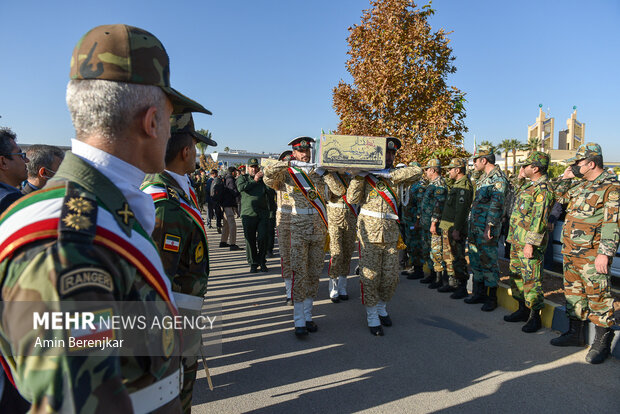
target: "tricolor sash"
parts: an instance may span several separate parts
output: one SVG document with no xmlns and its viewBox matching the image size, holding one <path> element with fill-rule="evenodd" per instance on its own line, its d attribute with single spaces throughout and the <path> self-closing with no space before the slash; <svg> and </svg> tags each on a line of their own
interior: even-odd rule
<svg viewBox="0 0 620 414">
<path fill-rule="evenodd" d="M 357 209 L 352 205 L 349 203 L 346 197 L 346 194 L 343 194 L 341 197 L 343 201 L 348 207 L 355 217 L 359 216 L 358 215 Z M 340 181 L 341 185 L 345 186 L 343 187 L 348 189 L 348 185 L 345 180 L 339 172 L 335 172 L 335 175 L 336 179 Z"/>
<path fill-rule="evenodd" d="M 365 176 L 366 180 L 373 188 L 383 198 L 393 211 L 396 216 L 398 216 L 398 201 L 393 189 L 392 189 L 387 181 L 381 177 L 377 177 L 371 174 Z M 400 219 L 396 221 L 400 224 Z"/>
<path fill-rule="evenodd" d="M 0 223 L 0 262 L 12 256 L 16 250 L 27 244 L 39 240 L 59 238 L 59 226 L 61 211 L 65 200 L 66 190 L 65 185 L 42 190 L 31 194 L 23 198 L 2 216 Z M 134 266 L 149 284 L 167 304 L 173 315 L 179 314 L 172 295 L 171 283 L 165 273 L 158 251 L 152 240 L 136 219 L 129 237 L 119 226 L 114 215 L 101 205 L 98 205 L 96 228 L 93 244 L 101 245 L 113 251 Z M 34 216 L 37 221 L 31 221 Z"/>
<path fill-rule="evenodd" d="M 289 167 L 288 171 L 296 186 L 308 201 L 318 212 L 325 226 L 327 227 L 327 211 L 326 204 L 309 177 L 307 175 L 302 169 L 295 167 Z"/>
<path fill-rule="evenodd" d="M 171 199 L 178 200 L 180 206 L 189 216 L 194 222 L 199 229 L 204 239 L 206 246 L 208 246 L 208 239 L 201 214 L 197 207 L 189 203 L 179 194 L 175 197 L 169 195 L 164 183 L 149 183 L 142 187 L 142 191 L 150 195 L 155 203 L 162 200 Z M 194 203 L 195 194 L 192 198 L 192 203 Z M 193 192 L 190 186 L 190 193 Z"/>
</svg>

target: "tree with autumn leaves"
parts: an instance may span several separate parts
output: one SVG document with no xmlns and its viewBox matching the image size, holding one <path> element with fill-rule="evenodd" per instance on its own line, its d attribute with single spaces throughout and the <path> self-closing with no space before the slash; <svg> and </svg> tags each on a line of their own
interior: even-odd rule
<svg viewBox="0 0 620 414">
<path fill-rule="evenodd" d="M 427 20 L 434 12 L 430 3 L 420 8 L 412 0 L 370 0 L 371 8 L 363 12 L 361 23 L 350 28 L 348 59 L 345 66 L 354 79 L 352 85 L 342 81 L 333 89 L 333 105 L 340 119 L 337 133 L 345 135 L 392 136 L 400 138 L 404 145 L 397 155 L 397 161 L 406 163 L 416 160 L 422 163 L 432 157 L 439 157 L 443 163 L 454 157 L 464 157 L 468 155 L 463 146 L 463 134 L 468 131 L 464 123 L 465 113 L 465 94 L 457 88 L 446 83 L 448 75 L 455 72 L 454 59 L 446 32 L 442 28 L 434 32 Z"/>
</svg>

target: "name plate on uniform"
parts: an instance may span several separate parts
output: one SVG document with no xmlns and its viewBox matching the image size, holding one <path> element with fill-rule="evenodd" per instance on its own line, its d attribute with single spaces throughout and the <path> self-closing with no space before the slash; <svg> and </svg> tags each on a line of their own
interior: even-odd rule
<svg viewBox="0 0 620 414">
<path fill-rule="evenodd" d="M 366 170 L 385 168 L 386 162 L 385 158 L 386 150 L 386 137 L 380 137 L 352 136 L 340 135 L 322 134 L 320 139 L 318 153 L 318 163 L 321 167 L 332 168 L 346 168 Z"/>
</svg>

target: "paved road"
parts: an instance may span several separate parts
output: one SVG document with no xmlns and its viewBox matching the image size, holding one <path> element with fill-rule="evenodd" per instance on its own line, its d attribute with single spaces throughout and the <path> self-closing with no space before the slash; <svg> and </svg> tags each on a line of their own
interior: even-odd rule
<svg viewBox="0 0 620 414">
<path fill-rule="evenodd" d="M 620 360 L 609 360 L 598 367 L 585 363 L 586 349 L 552 347 L 547 342 L 557 335 L 547 329 L 532 335 L 521 333 L 519 324 L 506 324 L 501 317 L 507 312 L 500 308 L 490 313 L 481 312 L 478 305 L 468 305 L 402 277 L 393 301 L 387 306 L 395 326 L 386 329 L 385 337 L 372 337 L 366 327 L 364 310 L 361 304 L 357 277 L 350 277 L 350 301 L 332 305 L 327 293 L 327 262 L 322 276 L 314 312 L 319 331 L 300 341 L 293 334 L 292 307 L 284 305 L 284 288 L 279 273 L 279 259 L 269 259 L 269 273 L 250 274 L 243 253 L 218 248 L 220 236 L 210 231 L 211 276 L 207 297 L 213 301 L 221 301 L 223 313 L 222 354 L 208 359 L 215 390 L 210 392 L 204 372 L 200 369 L 194 393 L 193 413 L 311 413 L 388 412 L 419 413 L 442 412 L 482 413 L 495 412 L 525 413 L 537 412 L 556 413 L 586 412 L 607 413 L 620 412 Z M 243 247 L 243 239 L 240 233 L 238 244 Z"/>
</svg>

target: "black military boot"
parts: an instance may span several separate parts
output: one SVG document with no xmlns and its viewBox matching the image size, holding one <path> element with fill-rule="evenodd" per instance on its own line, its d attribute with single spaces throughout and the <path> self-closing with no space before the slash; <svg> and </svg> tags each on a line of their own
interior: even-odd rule
<svg viewBox="0 0 620 414">
<path fill-rule="evenodd" d="M 434 270 L 435 269 L 431 269 L 429 275 L 426 277 L 420 280 L 420 283 L 427 284 L 429 284 L 436 280 L 436 274 Z"/>
<path fill-rule="evenodd" d="M 455 281 L 454 277 L 448 276 L 447 271 L 443 271 L 443 284 L 439 289 L 438 287 L 438 292 L 444 293 L 453 292 L 456 290 L 454 286 L 453 285 L 457 284 L 456 279 Z"/>
<path fill-rule="evenodd" d="M 442 286 L 443 284 L 442 280 L 444 271 L 439 271 L 441 272 L 434 272 L 436 273 L 436 277 L 434 281 L 427 287 L 430 289 L 436 289 Z"/>
<path fill-rule="evenodd" d="M 468 292 L 466 287 L 467 283 L 467 280 L 457 280 L 457 285 L 454 291 L 450 296 L 451 299 L 460 299 L 464 298 L 468 296 Z"/>
<path fill-rule="evenodd" d="M 504 321 L 509 322 L 527 322 L 530 315 L 530 312 L 526 306 L 524 301 L 518 299 L 518 309 L 514 312 L 510 314 L 503 317 Z"/>
<path fill-rule="evenodd" d="M 591 347 L 586 357 L 586 361 L 592 364 L 599 364 L 604 362 L 611 353 L 611 345 L 614 335 L 614 331 L 610 328 L 598 326 L 595 326 L 595 338 Z"/>
<path fill-rule="evenodd" d="M 415 267 L 414 265 L 414 269 L 413 273 L 410 272 L 407 277 L 407 279 L 415 280 L 420 279 L 422 279 L 424 276 L 424 272 L 422 267 Z"/>
<path fill-rule="evenodd" d="M 484 303 L 487 298 L 486 294 L 486 290 L 484 282 L 479 282 L 473 281 L 472 295 L 464 300 L 465 303 L 470 304 L 475 304 Z"/>
<path fill-rule="evenodd" d="M 481 308 L 482 311 L 488 312 L 492 311 L 496 309 L 498 305 L 497 298 L 497 287 L 491 287 L 490 286 L 488 295 L 485 302 Z"/>
<path fill-rule="evenodd" d="M 531 309 L 527 323 L 522 327 L 522 331 L 526 333 L 533 333 L 538 331 L 542 327 L 541 316 L 541 310 L 537 310 Z"/>
<path fill-rule="evenodd" d="M 577 320 L 573 319 L 569 319 L 569 329 L 558 337 L 551 340 L 550 344 L 554 346 L 585 346 L 585 331 L 586 321 Z"/>
</svg>

